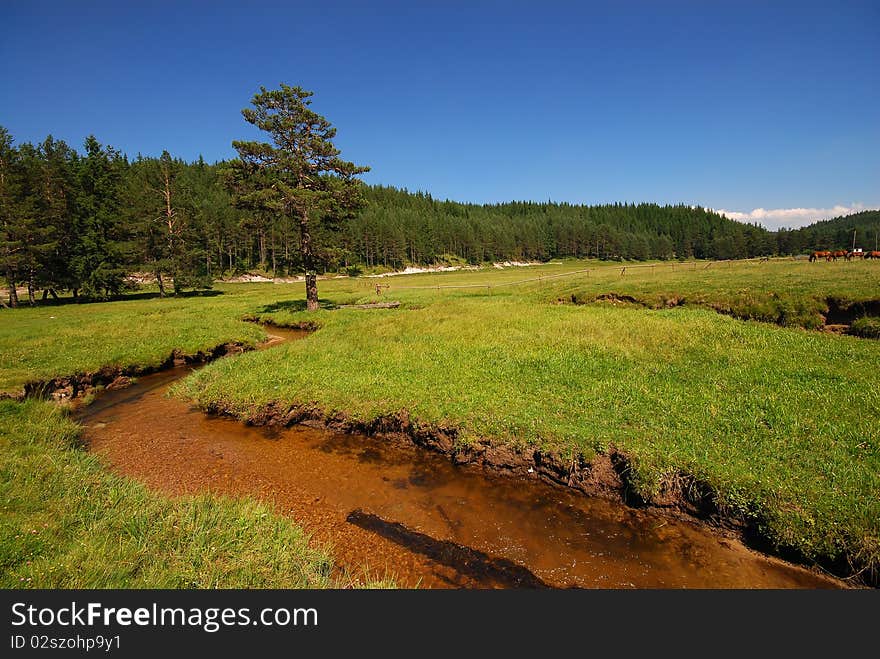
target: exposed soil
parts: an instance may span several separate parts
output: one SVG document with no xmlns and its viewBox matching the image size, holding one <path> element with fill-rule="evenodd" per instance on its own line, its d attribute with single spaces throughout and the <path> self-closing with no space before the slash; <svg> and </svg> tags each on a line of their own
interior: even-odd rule
<svg viewBox="0 0 880 659">
<path fill-rule="evenodd" d="M 0 392 L 0 399 L 9 398 L 19 400 L 27 398 L 53 399 L 59 402 L 67 402 L 81 399 L 98 392 L 100 387 L 110 390 L 128 387 L 132 378 L 167 370 L 176 366 L 187 364 L 203 364 L 225 355 L 241 353 L 252 348 L 241 343 L 224 343 L 210 350 L 189 354 L 176 349 L 160 365 L 151 367 L 131 366 L 124 367 L 116 366 L 108 366 L 94 372 L 81 373 L 47 380 L 37 380 L 26 383 L 20 393 Z"/>
<path fill-rule="evenodd" d="M 146 377 L 129 388 L 107 392 L 82 411 L 88 447 L 106 458 L 117 470 L 173 495 L 205 491 L 258 497 L 274 504 L 280 513 L 290 515 L 323 543 L 329 543 L 341 569 L 354 578 L 365 564 L 373 575 L 392 574 L 401 586 L 462 587 L 842 587 L 842 583 L 750 550 L 732 533 L 724 534 L 685 518 L 684 509 L 703 517 L 715 515 L 707 488 L 684 477 L 654 504 L 669 506 L 665 512 L 620 505 L 621 496 L 639 504 L 628 490 L 626 457 L 616 452 L 593 461 L 567 460 L 553 454 L 485 444 L 464 449 L 456 446 L 454 430 L 418 428 L 405 414 L 379 420 L 364 429 L 372 436 L 353 434 L 355 425 L 345 420 L 322 418 L 317 410 L 269 408 L 246 425 L 222 416 L 208 415 L 164 394 L 169 383 L 191 370 L 185 365 Z M 576 490 L 601 496 L 584 497 Z"/>
<path fill-rule="evenodd" d="M 574 294 L 567 298 L 560 298 L 556 302 L 560 304 L 570 303 L 578 305 L 594 303 L 605 303 L 617 306 L 630 306 L 649 309 L 673 308 L 688 305 L 711 309 L 720 314 L 730 316 L 740 320 L 755 320 L 768 323 L 768 318 L 754 317 L 745 312 L 719 304 L 706 303 L 702 301 L 689 301 L 684 297 L 674 295 L 662 297 L 658 303 L 649 302 L 631 295 L 609 292 L 595 295 L 586 299 Z M 826 310 L 818 316 L 817 322 L 821 322 L 820 330 L 837 334 L 850 334 L 850 327 L 856 319 L 865 316 L 880 316 L 880 299 L 868 300 L 853 302 L 830 296 L 824 299 Z M 787 322 L 783 313 L 775 324 L 783 325 Z"/>
<path fill-rule="evenodd" d="M 880 316 L 880 300 L 869 300 L 857 302 L 851 302 L 832 297 L 827 297 L 826 302 L 828 309 L 824 317 L 826 328 L 830 326 L 838 326 L 842 325 L 848 327 L 857 319 L 864 316 Z"/>
</svg>

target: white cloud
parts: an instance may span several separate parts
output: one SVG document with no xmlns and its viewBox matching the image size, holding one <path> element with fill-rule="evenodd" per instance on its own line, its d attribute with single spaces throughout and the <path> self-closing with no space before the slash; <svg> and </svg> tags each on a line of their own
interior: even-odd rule
<svg viewBox="0 0 880 659">
<path fill-rule="evenodd" d="M 748 212 L 732 211 L 720 209 L 716 212 L 723 214 L 729 218 L 743 222 L 752 223 L 756 222 L 772 230 L 783 227 L 792 228 L 804 226 L 814 222 L 863 211 L 876 209 L 876 206 L 867 206 L 862 203 L 855 203 L 849 206 L 837 205 L 830 208 L 803 208 L 771 209 L 757 208 Z"/>
</svg>

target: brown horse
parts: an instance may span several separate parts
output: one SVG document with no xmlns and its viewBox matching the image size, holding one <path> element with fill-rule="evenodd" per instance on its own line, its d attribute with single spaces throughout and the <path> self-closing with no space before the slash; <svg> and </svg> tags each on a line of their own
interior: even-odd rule
<svg viewBox="0 0 880 659">
<path fill-rule="evenodd" d="M 864 258 L 867 259 L 875 259 L 880 260 L 880 251 L 869 251 L 864 253 Z"/>
<path fill-rule="evenodd" d="M 831 260 L 831 251 L 815 251 L 810 254 L 809 261 L 812 262 L 819 261 L 817 260 L 822 259 Z"/>
<path fill-rule="evenodd" d="M 847 258 L 848 253 L 844 250 L 837 250 L 832 253 L 828 260 L 832 260 L 836 261 L 839 258 Z"/>
<path fill-rule="evenodd" d="M 848 252 L 846 257 L 847 261 L 851 261 L 855 258 L 864 258 L 864 252 L 860 250 L 854 250 L 849 252 Z"/>
</svg>

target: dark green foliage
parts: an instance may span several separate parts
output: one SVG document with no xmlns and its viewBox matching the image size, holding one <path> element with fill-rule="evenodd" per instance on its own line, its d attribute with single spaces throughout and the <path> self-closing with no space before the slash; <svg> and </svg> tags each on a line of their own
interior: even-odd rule
<svg viewBox="0 0 880 659">
<path fill-rule="evenodd" d="M 237 206 L 250 211 L 262 237 L 273 217 L 289 219 L 298 227 L 300 239 L 298 249 L 305 273 L 308 308 L 315 311 L 318 307 L 316 260 L 321 260 L 317 237 L 339 227 L 341 222 L 354 216 L 355 211 L 363 206 L 362 184 L 354 177 L 370 170 L 340 159 L 340 152 L 333 144 L 336 132 L 327 119 L 310 109 L 312 92 L 282 84 L 279 90 L 262 89 L 252 100 L 253 107 L 241 111 L 246 121 L 263 131 L 271 138 L 272 143 L 253 141 L 233 141 L 240 157 L 230 162 L 225 169 L 227 183 L 234 196 Z"/>
<path fill-rule="evenodd" d="M 85 142 L 86 153 L 78 166 L 76 209 L 73 229 L 70 236 L 69 269 L 69 286 L 75 294 L 81 290 L 84 296 L 92 298 L 105 298 L 118 293 L 124 288 L 127 262 L 125 243 L 129 229 L 122 220 L 122 185 L 127 166 L 125 159 L 118 151 L 109 146 L 104 147 L 91 135 Z"/>
<path fill-rule="evenodd" d="M 210 219 L 216 196 L 210 194 L 216 182 L 210 179 L 207 187 L 201 172 L 205 167 L 203 160 L 199 165 L 190 166 L 164 151 L 159 159 L 139 157 L 132 165 L 129 172 L 127 194 L 130 223 L 135 230 L 140 261 L 155 276 L 161 295 L 165 295 L 165 277 L 170 278 L 175 295 L 181 293 L 184 289 L 210 287 L 210 261 L 209 257 Z M 222 197 L 222 202 L 228 207 L 228 199 Z"/>
<path fill-rule="evenodd" d="M 851 250 L 854 246 L 854 230 L 855 232 L 855 247 L 860 247 L 866 251 L 880 249 L 880 210 L 870 210 L 815 223 L 796 230 L 780 230 L 777 234 L 778 252 L 795 254 L 816 250 Z"/>
<path fill-rule="evenodd" d="M 477 205 L 435 200 L 428 194 L 377 186 L 367 190 L 368 208 L 349 224 L 343 238 L 343 245 L 356 260 L 369 266 L 378 265 L 396 267 L 409 263 L 437 263 L 450 254 L 471 263 L 511 260 L 543 260 L 562 257 L 591 257 L 605 259 L 742 258 L 775 253 L 774 235 L 759 226 L 739 223 L 702 208 L 682 205 L 664 206 L 653 204 L 616 204 L 585 206 L 557 203 L 514 202 L 494 205 Z"/>
<path fill-rule="evenodd" d="M 9 290 L 9 305 L 14 307 L 19 303 L 15 285 L 21 280 L 28 261 L 28 228 L 34 223 L 35 204 L 28 187 L 27 162 L 20 149 L 12 148 L 12 138 L 5 129 L 0 129 L 0 254 L 5 282 Z"/>
</svg>

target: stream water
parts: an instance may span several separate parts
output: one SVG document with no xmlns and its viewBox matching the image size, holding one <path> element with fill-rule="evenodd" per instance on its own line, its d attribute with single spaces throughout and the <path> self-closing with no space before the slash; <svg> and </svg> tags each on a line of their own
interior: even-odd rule
<svg viewBox="0 0 880 659">
<path fill-rule="evenodd" d="M 103 455 L 116 470 L 172 495 L 204 491 L 256 497 L 274 504 L 279 513 L 291 516 L 320 543 L 329 544 L 335 560 L 351 579 L 361 578 L 365 566 L 373 576 L 392 575 L 400 586 L 442 587 L 725 588 L 837 588 L 842 583 L 749 549 L 736 539 L 722 537 L 709 528 L 582 494 L 537 480 L 524 480 L 495 475 L 473 467 L 458 467 L 439 454 L 374 438 L 300 426 L 284 429 L 250 427 L 234 420 L 209 416 L 166 394 L 169 384 L 192 371 L 186 366 L 143 377 L 126 389 L 107 392 L 79 413 L 90 450 Z M 270 328 L 276 342 L 303 337 L 303 333 Z"/>
</svg>

